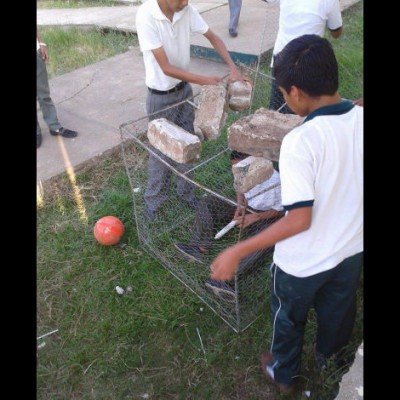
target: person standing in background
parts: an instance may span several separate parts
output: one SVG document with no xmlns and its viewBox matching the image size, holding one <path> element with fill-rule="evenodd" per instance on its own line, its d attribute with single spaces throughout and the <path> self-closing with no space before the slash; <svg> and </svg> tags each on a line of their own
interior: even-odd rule
<svg viewBox="0 0 400 400">
<path fill-rule="evenodd" d="M 283 49 L 288 42 L 297 37 L 307 34 L 315 34 L 323 38 L 327 28 L 333 38 L 338 38 L 342 33 L 342 24 L 343 24 L 339 0 L 264 0 L 265 2 L 273 4 L 280 2 L 279 27 L 273 51 L 273 57 Z M 281 113 L 294 113 L 286 105 L 282 95 L 274 81 L 272 81 L 269 109 L 274 110 L 280 110 Z M 273 67 L 273 58 L 270 66 Z"/>
<path fill-rule="evenodd" d="M 49 59 L 48 55 L 47 46 L 42 40 L 40 33 L 37 31 L 37 97 L 43 116 L 44 120 L 48 126 L 51 136 L 57 136 L 59 135 L 65 138 L 73 138 L 77 136 L 77 132 L 63 127 L 59 122 L 55 105 L 50 95 L 50 90 L 46 65 Z M 37 119 L 37 148 L 41 147 L 42 139 L 42 130 Z"/>
<path fill-rule="evenodd" d="M 229 18 L 229 35 L 232 37 L 237 37 L 238 33 L 238 31 L 237 33 L 240 15 L 242 4 L 242 0 L 228 0 L 229 2 L 230 17 Z"/>
</svg>

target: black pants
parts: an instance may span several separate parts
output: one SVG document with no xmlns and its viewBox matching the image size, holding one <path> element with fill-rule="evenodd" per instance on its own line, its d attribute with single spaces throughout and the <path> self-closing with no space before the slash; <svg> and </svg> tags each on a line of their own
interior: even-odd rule
<svg viewBox="0 0 400 400">
<path fill-rule="evenodd" d="M 272 277 L 272 301 L 271 306 L 273 326 L 273 334 L 271 348 L 273 360 L 269 366 L 273 372 L 274 378 L 279 384 L 291 384 L 293 377 L 299 374 L 305 326 L 309 309 L 314 306 L 317 316 L 317 324 L 316 353 L 326 359 L 339 353 L 349 342 L 355 321 L 356 311 L 356 293 L 359 282 L 363 260 L 363 253 L 359 253 L 344 260 L 333 269 L 305 278 L 298 278 L 285 273 L 274 262 L 271 267 Z"/>
</svg>

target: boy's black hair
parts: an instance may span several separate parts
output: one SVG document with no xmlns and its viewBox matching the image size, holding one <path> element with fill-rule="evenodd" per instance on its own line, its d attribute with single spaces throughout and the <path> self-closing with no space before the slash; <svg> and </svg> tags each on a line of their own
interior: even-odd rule
<svg viewBox="0 0 400 400">
<path fill-rule="evenodd" d="M 249 157 L 249 155 L 245 153 L 240 152 L 235 150 L 232 150 L 230 154 L 230 160 L 242 160 L 248 157 Z"/>
<path fill-rule="evenodd" d="M 290 41 L 278 54 L 274 56 L 273 69 L 272 73 L 276 81 L 277 85 L 283 87 L 289 94 L 291 86 L 296 86 L 310 96 L 315 97 L 323 95 L 332 95 L 337 92 L 339 83 L 338 72 L 338 64 L 331 44 L 328 40 L 317 35 L 304 35 Z"/>
</svg>

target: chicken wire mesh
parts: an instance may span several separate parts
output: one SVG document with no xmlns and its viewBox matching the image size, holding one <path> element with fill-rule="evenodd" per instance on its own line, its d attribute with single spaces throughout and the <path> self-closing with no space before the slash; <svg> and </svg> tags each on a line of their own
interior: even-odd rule
<svg viewBox="0 0 400 400">
<path fill-rule="evenodd" d="M 272 256 L 272 247 L 255 253 L 242 261 L 233 279 L 225 284 L 209 280 L 210 263 L 220 251 L 240 240 L 255 234 L 279 217 L 280 213 L 272 211 L 270 218 L 255 223 L 244 229 L 235 227 L 217 240 L 214 235 L 232 221 L 238 203 L 233 183 L 231 152 L 227 145 L 227 128 L 238 119 L 251 113 L 254 107 L 264 106 L 270 89 L 270 77 L 242 65 L 242 72 L 256 82 L 253 91 L 251 107 L 242 112 L 235 112 L 228 109 L 226 122 L 217 140 L 201 141 L 201 156 L 195 163 L 183 165 L 162 154 L 150 144 L 147 135 L 149 121 L 163 117 L 187 128 L 191 125 L 198 102 L 199 94 L 159 112 L 122 125 L 120 128 L 124 160 L 132 191 L 134 203 L 134 215 L 140 242 L 144 249 L 164 266 L 174 276 L 206 304 L 236 332 L 244 331 L 259 315 L 259 310 L 268 298 L 269 266 Z M 279 178 L 266 180 L 264 187 L 249 196 L 248 203 L 266 196 L 280 197 Z M 152 178 L 155 174 L 161 181 L 158 191 L 153 190 Z M 252 214 L 258 211 L 245 204 L 241 208 Z M 200 248 L 207 251 L 201 253 Z"/>
</svg>

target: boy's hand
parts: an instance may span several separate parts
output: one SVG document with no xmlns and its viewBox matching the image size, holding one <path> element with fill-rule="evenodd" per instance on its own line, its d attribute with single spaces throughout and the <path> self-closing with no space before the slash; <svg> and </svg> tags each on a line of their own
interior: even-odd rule
<svg viewBox="0 0 400 400">
<path fill-rule="evenodd" d="M 210 275 L 211 279 L 220 280 L 226 281 L 231 279 L 234 275 L 239 264 L 240 258 L 236 250 L 236 246 L 232 246 L 222 251 L 213 261 L 210 266 L 211 273 Z"/>
<path fill-rule="evenodd" d="M 236 226 L 240 228 L 245 228 L 249 226 L 254 223 L 260 219 L 258 214 L 249 213 L 245 215 L 244 218 L 241 217 L 236 220 L 238 221 Z"/>
</svg>

